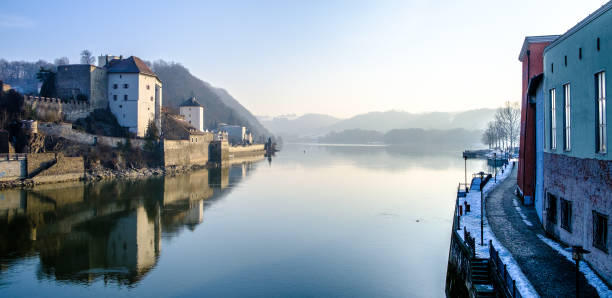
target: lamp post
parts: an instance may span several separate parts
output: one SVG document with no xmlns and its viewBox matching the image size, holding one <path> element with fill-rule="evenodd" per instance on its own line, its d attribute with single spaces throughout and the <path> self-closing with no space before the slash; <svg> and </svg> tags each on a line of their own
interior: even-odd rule
<svg viewBox="0 0 612 298">
<path fill-rule="evenodd" d="M 572 246 L 572 257 L 576 264 L 576 297 L 579 297 L 579 263 L 582 258 L 584 253 L 585 254 L 590 253 L 590 251 L 586 250 L 581 246 Z"/>
<path fill-rule="evenodd" d="M 494 152 L 494 164 L 495 178 L 495 182 L 496 184 L 497 168 L 497 163 L 496 152 Z"/>
<path fill-rule="evenodd" d="M 464 184 L 467 190 L 467 156 L 465 152 L 463 152 L 464 164 Z"/>
<path fill-rule="evenodd" d="M 483 238 L 483 213 L 484 209 L 483 205 L 484 201 L 483 192 L 483 185 L 484 173 L 482 170 L 480 173 L 479 171 L 480 179 L 480 187 L 481 207 L 481 216 L 480 220 L 481 226 L 481 244 L 479 245 L 483 246 L 484 245 Z"/>
</svg>

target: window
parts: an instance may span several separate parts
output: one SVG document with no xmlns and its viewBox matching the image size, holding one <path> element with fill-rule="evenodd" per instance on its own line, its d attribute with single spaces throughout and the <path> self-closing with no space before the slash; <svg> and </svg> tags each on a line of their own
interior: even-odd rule
<svg viewBox="0 0 612 298">
<path fill-rule="evenodd" d="M 126 95 L 128 94 L 124 95 L 124 101 L 127 101 L 128 99 L 128 95 Z"/>
<path fill-rule="evenodd" d="M 606 81 L 605 76 L 605 72 L 600 72 L 595 75 L 596 86 L 597 90 L 597 122 L 598 120 L 597 129 L 597 152 L 601 153 L 605 153 L 607 149 L 607 123 L 606 114 L 607 110 L 606 105 L 606 90 L 605 85 Z"/>
<path fill-rule="evenodd" d="M 113 89 L 117 89 L 118 87 L 118 85 L 117 84 L 113 84 Z"/>
<path fill-rule="evenodd" d="M 564 56 L 564 65 L 567 66 L 567 56 Z"/>
<path fill-rule="evenodd" d="M 149 90 L 150 89 L 150 85 L 146 85 L 146 89 Z"/>
<path fill-rule="evenodd" d="M 571 101 L 570 96 L 571 98 L 570 84 L 563 85 L 564 93 L 564 130 L 564 149 L 568 152 L 571 148 Z"/>
<path fill-rule="evenodd" d="M 551 73 L 554 73 L 554 63 L 551 63 Z"/>
<path fill-rule="evenodd" d="M 596 45 L 597 51 L 600 51 L 600 40 L 599 36 L 596 40 Z"/>
<path fill-rule="evenodd" d="M 578 55 L 580 61 L 582 58 L 582 48 L 579 48 L 579 52 Z"/>
<path fill-rule="evenodd" d="M 127 84 L 123 84 L 123 88 L 125 89 L 129 88 L 129 84 L 125 83 Z"/>
<path fill-rule="evenodd" d="M 152 95 L 150 98 L 151 102 L 152 101 L 154 100 Z"/>
<path fill-rule="evenodd" d="M 551 222 L 555 224 L 556 224 L 557 220 L 557 198 L 553 195 L 549 193 L 548 196 L 548 202 L 546 212 L 547 210 L 547 221 Z"/>
<path fill-rule="evenodd" d="M 117 101 L 117 95 L 113 95 L 113 100 L 116 101 Z"/>
<path fill-rule="evenodd" d="M 551 107 L 550 114 L 550 120 L 551 132 L 550 137 L 551 149 L 556 149 L 556 100 L 555 89 L 551 89 L 550 92 L 550 103 Z"/>
<path fill-rule="evenodd" d="M 561 227 L 569 232 L 573 231 L 572 230 L 571 228 L 572 220 L 572 202 L 569 201 L 564 199 L 560 199 L 561 215 Z"/>
<path fill-rule="evenodd" d="M 123 105 L 119 105 L 119 108 L 123 108 Z"/>
<path fill-rule="evenodd" d="M 608 220 L 607 216 L 593 210 L 593 246 L 607 252 Z"/>
</svg>

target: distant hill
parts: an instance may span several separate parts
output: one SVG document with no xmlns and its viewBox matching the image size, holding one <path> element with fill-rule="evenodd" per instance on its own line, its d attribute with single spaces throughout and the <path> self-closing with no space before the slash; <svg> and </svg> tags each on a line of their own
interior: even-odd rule
<svg viewBox="0 0 612 298">
<path fill-rule="evenodd" d="M 443 149 L 460 149 L 471 148 L 480 144 L 481 130 L 475 130 L 471 131 L 459 128 L 459 129 L 440 130 L 430 129 L 413 128 L 411 129 L 394 129 L 384 133 L 376 131 L 356 129 L 351 129 L 338 132 L 332 132 L 322 137 L 318 138 L 318 143 L 351 144 L 359 144 L 382 143 L 389 145 L 395 145 L 408 146 L 418 148 Z"/>
<path fill-rule="evenodd" d="M 442 112 L 414 113 L 398 111 L 374 112 L 358 115 L 348 119 L 340 121 L 329 127 L 328 131 L 339 131 L 349 129 L 361 129 L 374 130 L 382 132 L 386 132 L 392 129 L 417 128 L 426 129 L 436 129 L 441 130 L 463 128 L 463 129 L 472 130 L 485 129 L 486 123 L 492 119 L 496 109 L 477 109 L 460 112 Z"/>
<path fill-rule="evenodd" d="M 485 129 L 486 123 L 492 120 L 496 109 L 476 109 L 460 112 L 443 112 L 413 113 L 401 111 L 372 112 L 355 116 L 347 119 L 339 119 L 331 116 L 318 114 L 309 114 L 293 119 L 286 117 L 278 117 L 261 121 L 271 132 L 283 136 L 285 140 L 314 139 L 335 132 L 342 132 L 348 130 L 376 131 L 384 133 L 394 129 L 410 129 L 414 128 L 432 130 L 464 129 L 469 131 Z"/>
<path fill-rule="evenodd" d="M 216 128 L 218 123 L 237 124 L 246 126 L 252 131 L 255 137 L 264 136 L 269 136 L 270 132 L 245 108 L 224 89 L 216 88 L 194 76 L 181 64 L 159 60 L 152 64 L 153 69 L 163 83 L 163 105 L 170 108 L 171 110 L 178 111 L 178 105 L 191 96 L 195 96 L 200 103 L 205 106 L 204 115 L 206 128 Z"/>
<path fill-rule="evenodd" d="M 320 114 L 306 114 L 297 118 L 283 117 L 281 116 L 270 119 L 265 119 L 260 118 L 261 123 L 272 132 L 279 135 L 295 135 L 293 134 L 306 135 L 319 134 L 327 131 L 327 128 L 341 120 L 332 116 Z"/>
</svg>

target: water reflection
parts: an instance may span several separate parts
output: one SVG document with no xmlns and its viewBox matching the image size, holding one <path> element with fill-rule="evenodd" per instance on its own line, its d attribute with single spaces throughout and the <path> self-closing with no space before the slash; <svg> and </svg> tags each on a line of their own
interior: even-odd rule
<svg viewBox="0 0 612 298">
<path fill-rule="evenodd" d="M 253 164 L 264 157 L 237 160 L 226 166 L 182 175 L 135 180 L 117 180 L 108 182 L 43 185 L 27 190 L 7 190 L 0 192 L 0 289 L 6 282 L 6 271 L 31 257 L 38 257 L 40 261 L 36 274 L 37 278 L 73 283 L 89 284 L 96 280 L 131 286 L 137 283 L 157 265 L 162 249 L 162 240 L 177 236 L 185 229 L 193 230 L 204 221 L 204 212 L 206 208 L 229 193 L 234 185 L 238 184 L 257 167 Z"/>
</svg>

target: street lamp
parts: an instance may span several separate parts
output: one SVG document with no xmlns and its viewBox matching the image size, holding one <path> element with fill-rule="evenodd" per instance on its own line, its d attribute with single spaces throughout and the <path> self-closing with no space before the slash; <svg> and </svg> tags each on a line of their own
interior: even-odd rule
<svg viewBox="0 0 612 298">
<path fill-rule="evenodd" d="M 483 246 L 484 245 L 483 240 L 483 213 L 484 209 L 483 205 L 484 201 L 483 192 L 483 186 L 484 172 L 482 171 L 478 173 L 480 176 L 480 187 L 481 207 L 481 220 L 480 218 L 481 226 L 481 244 L 479 245 Z"/>
<path fill-rule="evenodd" d="M 582 258 L 584 253 L 585 254 L 590 253 L 590 251 L 586 250 L 581 246 L 572 246 L 572 259 L 575 260 L 576 266 L 576 297 L 579 297 L 579 263 Z"/>
<path fill-rule="evenodd" d="M 466 188 L 467 191 L 467 156 L 465 152 L 463 152 L 464 164 L 464 184 Z"/>
<path fill-rule="evenodd" d="M 496 184 L 497 168 L 497 163 L 496 152 L 494 152 L 494 162 L 495 178 L 495 182 Z"/>
</svg>

